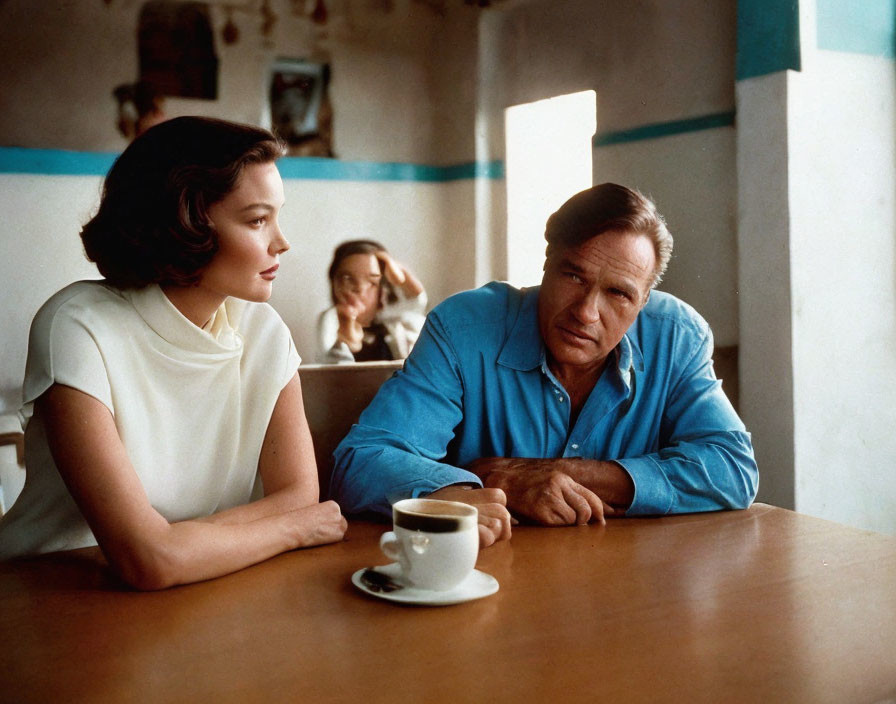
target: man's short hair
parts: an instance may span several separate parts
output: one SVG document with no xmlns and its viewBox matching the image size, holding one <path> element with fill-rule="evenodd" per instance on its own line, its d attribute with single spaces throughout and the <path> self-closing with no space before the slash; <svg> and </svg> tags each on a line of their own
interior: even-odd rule
<svg viewBox="0 0 896 704">
<path fill-rule="evenodd" d="M 107 175 L 98 212 L 82 229 L 81 236 L 86 254 L 109 283 L 120 288 L 141 288 L 151 283 L 182 285 L 195 284 L 218 250 L 218 238 L 208 213 L 211 206 L 221 200 L 236 187 L 244 168 L 250 164 L 273 162 L 284 153 L 283 146 L 269 131 L 252 126 L 199 117 L 180 117 L 158 124 L 133 141 L 118 158 Z"/>
<path fill-rule="evenodd" d="M 653 243 L 657 262 L 654 274 L 653 286 L 658 285 L 672 255 L 673 239 L 666 226 L 664 219 L 657 211 L 654 203 L 639 192 L 614 183 L 604 183 L 585 190 L 571 197 L 547 220 L 545 238 L 547 242 L 546 257 L 550 258 L 554 253 L 578 246 L 590 239 L 608 231 L 618 231 L 647 235 Z"/>
</svg>

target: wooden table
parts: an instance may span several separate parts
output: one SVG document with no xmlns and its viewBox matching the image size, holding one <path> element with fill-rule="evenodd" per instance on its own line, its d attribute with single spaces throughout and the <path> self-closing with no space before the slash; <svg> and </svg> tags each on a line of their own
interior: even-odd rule
<svg viewBox="0 0 896 704">
<path fill-rule="evenodd" d="M 365 596 L 350 585 L 350 574 L 361 566 L 385 563 L 376 546 L 384 525 L 353 523 L 344 543 L 287 554 L 228 577 L 157 593 L 125 592 L 109 573 L 94 549 L 0 564 L 0 701 L 21 702 L 577 702 L 878 702 L 896 698 L 896 538 L 861 531 L 760 504 L 747 511 L 662 518 L 612 520 L 607 527 L 544 528 L 516 527 L 512 541 L 482 551 L 478 567 L 499 579 L 501 591 L 483 600 L 447 607 L 400 606 Z"/>
</svg>

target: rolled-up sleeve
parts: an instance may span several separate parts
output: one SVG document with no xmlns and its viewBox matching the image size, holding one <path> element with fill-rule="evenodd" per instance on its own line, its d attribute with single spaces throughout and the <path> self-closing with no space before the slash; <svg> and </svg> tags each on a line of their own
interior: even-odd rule
<svg viewBox="0 0 896 704">
<path fill-rule="evenodd" d="M 631 474 L 635 487 L 635 495 L 628 515 L 661 514 L 747 508 L 753 502 L 758 486 L 758 472 L 750 437 L 715 376 L 712 365 L 712 335 L 707 329 L 677 372 L 661 422 L 659 450 L 653 453 L 616 460 Z"/>
<path fill-rule="evenodd" d="M 431 314 L 423 328 L 421 335 L 402 369 L 386 382 L 334 453 L 335 464 L 331 484 L 331 495 L 346 513 L 374 512 L 389 515 L 391 504 L 400 499 L 423 495 L 452 484 L 465 483 L 481 486 L 480 480 L 470 472 L 443 462 L 456 428 L 463 418 L 464 386 L 456 355 L 437 315 Z"/>
</svg>

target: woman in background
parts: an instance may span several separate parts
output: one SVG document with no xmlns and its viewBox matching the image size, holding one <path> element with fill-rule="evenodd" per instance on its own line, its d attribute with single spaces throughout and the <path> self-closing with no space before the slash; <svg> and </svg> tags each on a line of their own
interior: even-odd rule
<svg viewBox="0 0 896 704">
<path fill-rule="evenodd" d="M 81 231 L 85 251 L 106 279 L 73 283 L 50 298 L 32 322 L 24 387 L 26 484 L 17 502 L 0 521 L 0 558 L 99 545 L 113 570 L 138 589 L 155 589 L 222 576 L 291 549 L 341 540 L 347 525 L 335 502 L 319 503 L 317 473 L 297 372 L 300 361 L 287 328 L 268 303 L 281 255 L 290 247 L 277 223 L 285 192 L 275 163 L 283 148 L 266 130 L 203 118 L 178 118 L 149 129 L 125 150 L 108 173 L 98 213 Z M 264 497 L 252 501 L 257 478 Z"/>
<path fill-rule="evenodd" d="M 409 270 L 392 258 L 381 244 L 370 240 L 352 240 L 337 246 L 328 272 L 333 306 L 322 313 L 318 321 L 319 361 L 323 363 L 336 363 L 404 359 L 416 341 L 425 320 L 426 295 L 422 284 Z"/>
<path fill-rule="evenodd" d="M 132 84 L 124 84 L 115 88 L 113 94 L 118 102 L 118 120 L 117 125 L 120 132 L 126 139 L 132 140 L 141 135 L 151 127 L 168 119 L 165 109 L 165 97 L 152 83 L 142 80 Z"/>
</svg>

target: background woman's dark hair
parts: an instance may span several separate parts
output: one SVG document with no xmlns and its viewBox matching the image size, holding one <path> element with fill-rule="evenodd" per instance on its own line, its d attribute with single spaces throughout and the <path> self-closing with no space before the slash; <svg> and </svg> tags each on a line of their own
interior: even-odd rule
<svg viewBox="0 0 896 704">
<path fill-rule="evenodd" d="M 98 213 L 82 228 L 81 235 L 86 255 L 110 283 L 121 288 L 139 288 L 152 283 L 186 285 L 197 283 L 203 268 L 208 265 L 218 250 L 218 239 L 208 215 L 209 207 L 222 199 L 235 188 L 245 165 L 272 162 L 283 154 L 283 146 L 268 130 L 209 118 L 181 117 L 161 123 L 141 135 L 119 156 L 106 177 Z"/>
<path fill-rule="evenodd" d="M 328 270 L 328 279 L 330 283 L 331 299 L 333 303 L 337 304 L 333 283 L 334 277 L 341 262 L 349 256 L 360 254 L 375 255 L 379 252 L 387 252 L 386 248 L 381 244 L 373 240 L 360 239 L 343 242 L 334 251 L 333 258 Z M 396 301 L 397 297 L 391 284 L 384 276 L 381 285 L 387 302 L 392 303 Z M 383 263 L 379 262 L 381 273 L 383 269 Z"/>
</svg>

